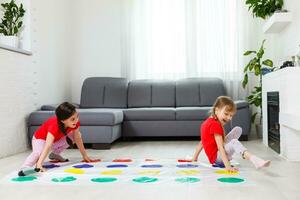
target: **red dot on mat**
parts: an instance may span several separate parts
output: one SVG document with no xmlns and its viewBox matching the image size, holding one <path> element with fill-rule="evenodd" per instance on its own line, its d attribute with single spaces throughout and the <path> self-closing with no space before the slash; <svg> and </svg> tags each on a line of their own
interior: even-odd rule
<svg viewBox="0 0 300 200">
<path fill-rule="evenodd" d="M 193 162 L 190 160 L 182 159 L 178 159 L 178 162 Z"/>
<path fill-rule="evenodd" d="M 156 160 L 150 159 L 145 159 L 145 161 L 154 161 Z"/>
<path fill-rule="evenodd" d="M 60 163 L 69 162 L 67 161 L 62 161 L 56 160 L 52 160 L 48 162 L 53 163 Z"/>
<path fill-rule="evenodd" d="M 117 159 L 113 160 L 113 162 L 132 162 L 132 160 L 130 159 Z"/>
</svg>

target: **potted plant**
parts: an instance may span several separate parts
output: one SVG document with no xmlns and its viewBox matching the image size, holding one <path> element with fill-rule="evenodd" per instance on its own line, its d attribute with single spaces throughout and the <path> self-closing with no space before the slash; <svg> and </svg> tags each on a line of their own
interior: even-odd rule
<svg viewBox="0 0 300 200">
<path fill-rule="evenodd" d="M 262 117 L 262 72 L 266 70 L 263 69 L 273 70 L 273 64 L 272 60 L 268 59 L 263 60 L 262 58 L 264 54 L 265 50 L 264 45 L 265 41 L 264 39 L 259 50 L 257 51 L 245 51 L 244 56 L 254 55 L 254 56 L 248 63 L 245 67 L 244 70 L 244 76 L 242 84 L 243 88 L 245 88 L 248 83 L 248 79 L 249 73 L 255 72 L 254 73 L 255 76 L 258 76 L 259 80 L 258 85 L 256 85 L 247 98 L 247 100 L 250 104 L 255 106 L 259 109 L 260 113 L 259 120 L 258 124 L 256 124 L 256 130 L 259 137 L 261 137 L 262 127 L 261 129 Z M 258 112 L 256 112 L 252 114 L 251 118 L 251 122 L 254 123 Z M 265 69 L 263 65 L 267 67 Z"/>
<path fill-rule="evenodd" d="M 271 16 L 274 12 L 281 11 L 284 4 L 284 0 L 246 0 L 246 6 L 247 4 L 249 6 L 248 10 L 252 9 L 253 16 L 262 18 L 263 19 L 264 19 L 269 16 Z"/>
<path fill-rule="evenodd" d="M 7 3 L 2 3 L 1 5 L 3 12 L 3 18 L 1 18 L 0 29 L 0 43 L 15 47 L 19 46 L 18 45 L 18 34 L 20 30 L 22 30 L 23 23 L 22 20 L 23 15 L 24 17 L 25 11 L 22 2 L 19 6 L 15 4 L 15 0 L 11 0 L 11 2 Z"/>
</svg>

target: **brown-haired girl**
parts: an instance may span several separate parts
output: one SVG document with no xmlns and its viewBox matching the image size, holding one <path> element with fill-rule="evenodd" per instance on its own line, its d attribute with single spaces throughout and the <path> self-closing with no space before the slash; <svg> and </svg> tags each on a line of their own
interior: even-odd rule
<svg viewBox="0 0 300 200">
<path fill-rule="evenodd" d="M 257 169 L 264 167 L 270 166 L 270 161 L 266 161 L 250 153 L 238 140 L 242 133 L 242 129 L 238 127 L 233 128 L 230 133 L 225 136 L 224 125 L 230 121 L 236 112 L 236 107 L 234 103 L 230 97 L 224 96 L 219 96 L 216 100 L 213 106 L 211 116 L 202 123 L 201 128 L 201 140 L 198 145 L 193 159 L 196 162 L 203 147 L 209 161 L 212 165 L 219 166 L 224 166 L 227 170 L 232 172 L 237 171 L 237 168 L 232 167 L 230 163 L 233 154 L 236 153 L 240 154 L 243 158 L 251 161 Z"/>
</svg>

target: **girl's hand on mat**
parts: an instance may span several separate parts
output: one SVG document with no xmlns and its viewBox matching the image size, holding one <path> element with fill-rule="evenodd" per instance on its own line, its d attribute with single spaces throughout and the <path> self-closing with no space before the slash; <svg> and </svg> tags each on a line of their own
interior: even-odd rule
<svg viewBox="0 0 300 200">
<path fill-rule="evenodd" d="M 47 171 L 44 167 L 43 169 L 43 165 L 39 163 L 37 163 L 36 166 L 37 169 L 39 169 L 39 172 L 46 172 Z"/>
<path fill-rule="evenodd" d="M 47 170 L 41 166 L 38 166 L 37 164 L 36 168 L 39 169 L 39 172 L 46 172 Z"/>
<path fill-rule="evenodd" d="M 45 168 L 41 167 L 40 170 L 40 172 L 46 172 L 47 170 Z"/>
<path fill-rule="evenodd" d="M 88 156 L 84 156 L 83 159 L 84 162 L 92 162 L 92 161 Z"/>
<path fill-rule="evenodd" d="M 234 167 L 233 167 L 226 168 L 227 171 L 231 173 L 237 172 L 238 170 L 238 168 Z"/>
</svg>

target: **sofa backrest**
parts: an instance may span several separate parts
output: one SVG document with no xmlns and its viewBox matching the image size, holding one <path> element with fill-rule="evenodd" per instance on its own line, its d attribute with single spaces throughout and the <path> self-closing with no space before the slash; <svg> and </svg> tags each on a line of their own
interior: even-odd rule
<svg viewBox="0 0 300 200">
<path fill-rule="evenodd" d="M 127 79 L 123 78 L 100 77 L 92 77 L 84 80 L 81 92 L 80 108 L 127 108 L 127 91 L 128 83 Z"/>
<path fill-rule="evenodd" d="M 92 77 L 86 79 L 83 83 L 81 94 L 80 108 L 124 108 L 153 107 L 182 107 L 205 106 L 212 106 L 217 97 L 226 94 L 225 88 L 222 80 L 218 78 L 189 78 L 181 79 L 177 81 L 157 80 L 150 79 L 146 80 L 133 80 L 128 83 L 127 79 L 123 78 L 99 77 Z"/>
<path fill-rule="evenodd" d="M 217 78 L 184 78 L 186 79 L 181 79 L 177 81 L 176 82 L 176 107 L 199 106 L 212 106 L 214 102 L 218 96 L 226 95 L 226 93 L 223 82 L 221 79 Z"/>
<path fill-rule="evenodd" d="M 129 108 L 138 107 L 175 107 L 175 81 L 158 80 L 154 80 L 148 79 L 150 80 L 134 80 L 129 82 L 128 89 L 128 106 Z"/>
</svg>

